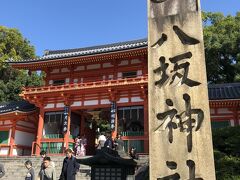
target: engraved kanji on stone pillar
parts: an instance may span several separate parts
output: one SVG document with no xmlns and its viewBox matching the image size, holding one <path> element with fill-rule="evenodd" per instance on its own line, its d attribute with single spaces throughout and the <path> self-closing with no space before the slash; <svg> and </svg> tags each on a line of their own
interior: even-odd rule
<svg viewBox="0 0 240 180">
<path fill-rule="evenodd" d="M 150 179 L 196 179 L 215 180 L 215 175 L 211 132 L 209 108 L 204 51 L 201 18 L 200 4 L 199 0 L 148 0 L 148 50 L 149 96 L 149 129 L 150 161 Z"/>
</svg>

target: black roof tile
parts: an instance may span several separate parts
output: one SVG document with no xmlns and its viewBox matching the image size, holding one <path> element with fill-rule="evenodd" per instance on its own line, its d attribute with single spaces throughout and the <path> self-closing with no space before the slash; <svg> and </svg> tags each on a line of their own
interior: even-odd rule
<svg viewBox="0 0 240 180">
<path fill-rule="evenodd" d="M 145 38 L 146 39 L 141 39 L 137 40 L 129 41 L 122 42 L 110 44 L 96 46 L 81 48 L 72 49 L 58 50 L 47 50 L 45 51 L 45 55 L 39 58 L 33 59 L 29 59 L 17 61 L 12 60 L 14 59 L 9 59 L 8 62 L 11 63 L 23 63 L 36 62 L 49 60 L 53 60 L 61 58 L 77 57 L 82 56 L 92 55 L 105 53 L 121 51 L 126 50 L 135 49 L 145 47 L 147 47 L 147 39 Z"/>
<path fill-rule="evenodd" d="M 13 101 L 4 103 L 0 103 L 0 114 L 16 111 L 28 112 L 32 111 L 36 109 L 36 106 L 32 104 L 31 104 L 28 102 L 23 100 L 21 101 Z"/>
<path fill-rule="evenodd" d="M 208 85 L 208 89 L 209 97 L 210 100 L 230 99 L 240 99 L 240 83 L 227 83 L 225 84 L 212 84 Z"/>
</svg>

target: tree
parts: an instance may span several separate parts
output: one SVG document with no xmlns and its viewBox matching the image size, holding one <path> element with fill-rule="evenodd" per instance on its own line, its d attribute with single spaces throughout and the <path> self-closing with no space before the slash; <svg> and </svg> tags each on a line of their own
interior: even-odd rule
<svg viewBox="0 0 240 180">
<path fill-rule="evenodd" d="M 32 58 L 36 57 L 35 56 L 35 50 L 34 48 L 27 39 L 23 38 L 23 37 L 20 32 L 16 29 L 4 27 L 5 26 L 0 26 L 0 61 L 3 62 L 4 62 L 10 58 L 16 60 Z"/>
<path fill-rule="evenodd" d="M 231 15 L 225 17 L 223 14 L 219 13 L 203 12 L 202 16 L 204 24 L 204 39 L 206 59 L 207 71 L 208 81 L 211 83 L 226 83 L 240 81 L 240 33 L 239 28 L 240 30 L 240 12 L 237 13 L 236 16 L 229 16 Z"/>
<path fill-rule="evenodd" d="M 5 62 L 10 59 L 15 60 L 27 59 L 31 59 L 35 57 L 35 50 L 28 40 L 24 38 L 18 30 L 1 26 L 0 27 L 0 102 L 13 101 L 20 100 L 19 94 L 24 86 L 29 86 L 33 85 L 37 86 L 41 84 L 42 80 L 42 76 L 39 76 L 36 72 L 29 76 L 26 70 L 20 70 L 14 69 Z"/>
<path fill-rule="evenodd" d="M 229 127 L 217 129 L 213 129 L 213 139 L 214 155 L 215 163 L 216 175 L 218 180 L 235 179 L 240 179 L 240 130 L 240 126 L 235 126 L 237 127 Z"/>
</svg>

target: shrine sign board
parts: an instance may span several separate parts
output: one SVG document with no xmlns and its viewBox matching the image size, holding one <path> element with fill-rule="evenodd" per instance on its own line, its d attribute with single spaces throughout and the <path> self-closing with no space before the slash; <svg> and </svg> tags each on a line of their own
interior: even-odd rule
<svg viewBox="0 0 240 180">
<path fill-rule="evenodd" d="M 69 106 L 65 106 L 64 108 L 63 119 L 63 133 L 66 133 L 67 132 L 68 124 L 69 109 Z"/>
<path fill-rule="evenodd" d="M 198 179 L 211 180 L 215 180 L 215 174 L 212 143 L 209 109 L 204 48 L 200 4 L 200 0 L 148 0 L 148 48 L 149 100 L 149 118 L 150 172 L 150 180 L 173 179 L 193 180 Z"/>
</svg>

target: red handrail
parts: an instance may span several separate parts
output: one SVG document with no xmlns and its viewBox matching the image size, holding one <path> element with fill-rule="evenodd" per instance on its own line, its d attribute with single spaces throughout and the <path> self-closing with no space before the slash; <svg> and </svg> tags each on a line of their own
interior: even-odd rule
<svg viewBox="0 0 240 180">
<path fill-rule="evenodd" d="M 32 143 L 32 149 L 31 154 L 32 156 L 36 155 L 36 147 L 37 145 L 40 150 L 41 148 L 41 146 L 34 141 Z"/>
<path fill-rule="evenodd" d="M 91 82 L 79 83 L 75 83 L 59 85 L 54 85 L 35 87 L 27 87 L 23 88 L 23 94 L 30 93 L 42 92 L 49 91 L 69 90 L 74 89 L 84 89 L 88 88 L 105 87 L 117 85 L 119 86 L 123 85 L 127 85 L 143 83 L 147 83 L 148 81 L 148 76 L 146 75 L 144 76 L 139 76 L 135 78 L 130 78 L 111 80 L 107 80 Z"/>
</svg>

